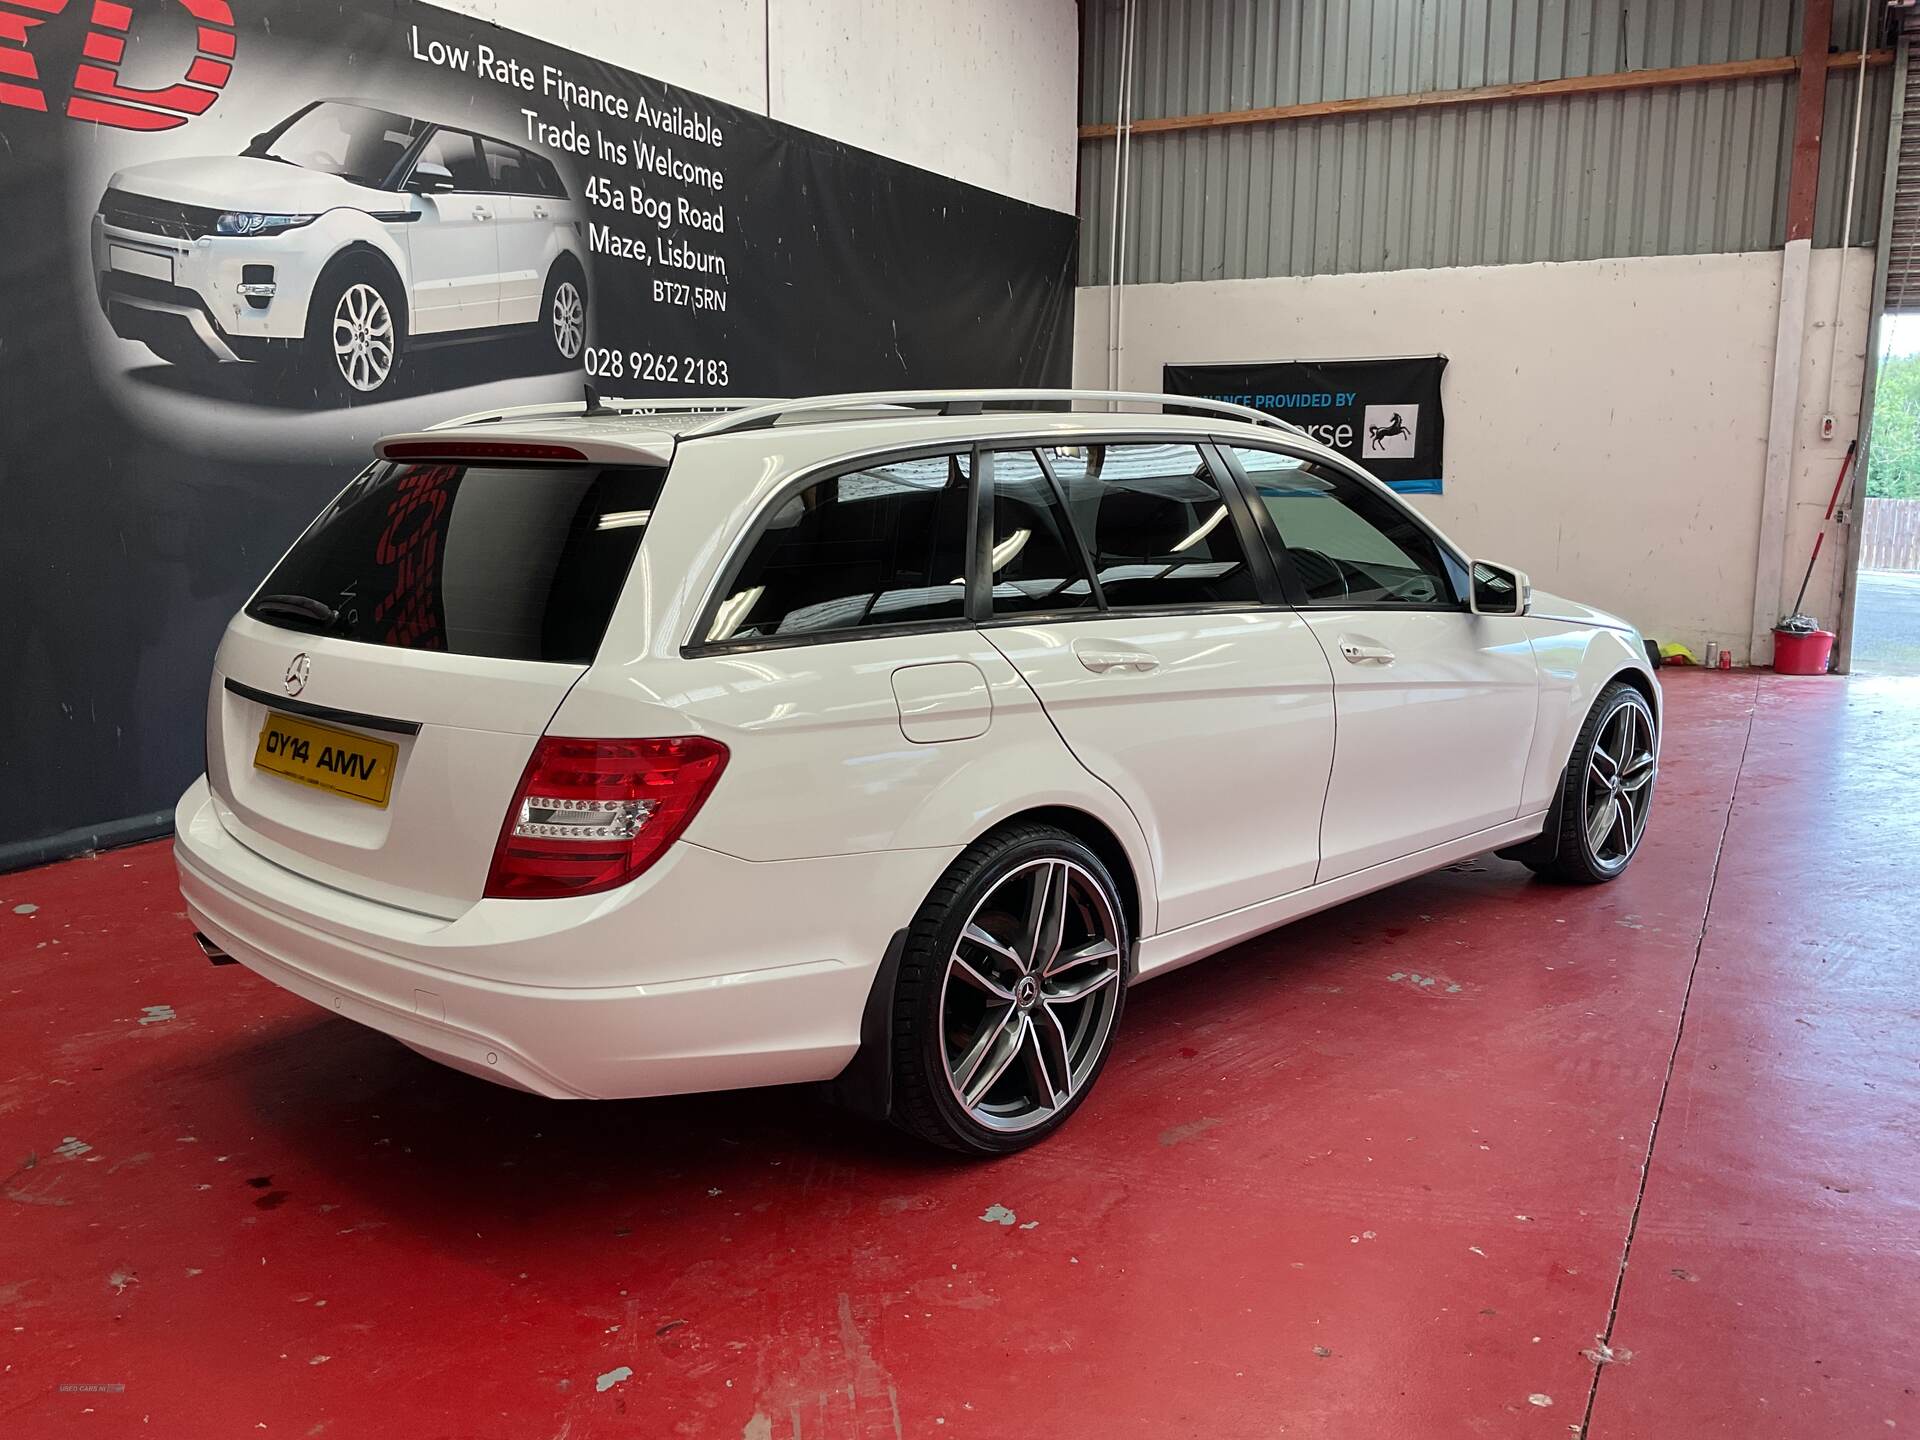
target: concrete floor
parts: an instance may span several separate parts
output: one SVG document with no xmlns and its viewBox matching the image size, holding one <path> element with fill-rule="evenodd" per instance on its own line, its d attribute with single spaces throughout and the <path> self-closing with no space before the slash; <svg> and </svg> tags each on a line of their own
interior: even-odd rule
<svg viewBox="0 0 1920 1440">
<path fill-rule="evenodd" d="M 1852 660 L 1853 672 L 1858 675 L 1920 677 L 1920 572 L 1863 571 L 1859 573 Z"/>
<path fill-rule="evenodd" d="M 1141 989 L 1130 1005 L 1115 1061 L 1071 1128 L 1039 1150 L 992 1165 L 957 1163 L 787 1092 L 599 1105 L 546 1103 L 450 1073 L 233 968 L 211 969 L 190 945 L 163 844 L 0 878 L 0 1255 L 0 1435 L 447 1437 L 1244 1437 L 1325 1436 L 1862 1437 L 1920 1430 L 1913 1337 L 1920 1329 L 1920 683 L 1674 674 L 1661 789 L 1644 854 L 1617 885 L 1564 891 L 1491 858 L 1353 904 Z"/>
</svg>

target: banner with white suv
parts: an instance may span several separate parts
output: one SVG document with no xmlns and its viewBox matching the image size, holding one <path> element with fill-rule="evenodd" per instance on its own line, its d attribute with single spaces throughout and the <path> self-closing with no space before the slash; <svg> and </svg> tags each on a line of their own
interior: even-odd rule
<svg viewBox="0 0 1920 1440">
<path fill-rule="evenodd" d="M 752 396 L 908 384 L 1060 384 L 1069 377 L 1076 220 L 871 153 L 423 0 L 202 0 L 127 4 L 1 3 L 0 136 L 0 494 L 0 663 L 9 679 L 0 707 L 0 870 L 96 841 L 163 831 L 174 795 L 203 761 L 198 673 L 262 561 L 284 552 L 319 505 L 357 471 L 376 438 L 480 410 L 579 400 L 586 384 L 616 396 Z"/>
<path fill-rule="evenodd" d="M 390 395 L 404 346 L 428 338 L 484 338 L 504 329 L 531 328 L 557 367 L 578 364 L 585 344 L 587 287 L 583 222 L 554 163 L 527 147 L 352 99 L 311 102 L 261 134 L 238 156 L 189 157 L 138 164 L 114 173 L 93 222 L 92 249 L 101 306 L 118 337 L 141 341 L 162 360 L 188 369 L 237 360 L 282 365 L 328 402 Z"/>
</svg>

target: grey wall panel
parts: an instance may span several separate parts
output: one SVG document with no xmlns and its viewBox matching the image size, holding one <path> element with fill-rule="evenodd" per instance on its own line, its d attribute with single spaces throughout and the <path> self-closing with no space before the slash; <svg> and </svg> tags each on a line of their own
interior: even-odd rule
<svg viewBox="0 0 1920 1440">
<path fill-rule="evenodd" d="M 1125 279 L 1148 282 L 1764 249 L 1783 243 L 1796 79 L 1788 74 L 1676 88 L 1134 136 Z M 1142 0 L 1137 9 L 1135 119 L 1777 56 L 1795 51 L 1801 22 L 1800 0 Z M 1856 80 L 1851 69 L 1830 74 L 1815 243 L 1838 243 Z M 1083 122 L 1112 123 L 1120 94 L 1121 0 L 1094 0 L 1087 9 Z M 1088 284 L 1107 282 L 1115 141 L 1083 141 L 1081 156 L 1082 273 Z M 1890 70 L 1869 70 L 1859 174 L 1875 176 L 1883 163 Z M 1877 226 L 1878 188 L 1858 185 L 1852 240 L 1868 244 Z M 1856 44 L 1864 0 L 1835 0 L 1835 49 Z"/>
</svg>

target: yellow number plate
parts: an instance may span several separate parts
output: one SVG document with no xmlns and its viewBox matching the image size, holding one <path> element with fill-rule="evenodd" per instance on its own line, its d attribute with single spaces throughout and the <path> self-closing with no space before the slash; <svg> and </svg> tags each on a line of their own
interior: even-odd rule
<svg viewBox="0 0 1920 1440">
<path fill-rule="evenodd" d="M 398 748 L 395 744 L 276 712 L 269 712 L 260 734 L 254 761 L 255 767 L 304 784 L 327 790 L 383 809 L 388 804 Z"/>
</svg>

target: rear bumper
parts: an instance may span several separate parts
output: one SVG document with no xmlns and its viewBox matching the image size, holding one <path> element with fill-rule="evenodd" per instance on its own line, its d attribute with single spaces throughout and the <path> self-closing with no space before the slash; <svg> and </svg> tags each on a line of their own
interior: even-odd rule
<svg viewBox="0 0 1920 1440">
<path fill-rule="evenodd" d="M 842 1070 L 858 1048 L 863 1005 L 890 935 L 908 921 L 954 852 L 925 850 L 768 863 L 751 863 L 682 843 L 637 886 L 646 888 L 629 904 L 586 906 L 576 901 L 481 901 L 450 922 L 360 899 L 307 879 L 250 851 L 220 825 L 204 777 L 184 794 L 177 810 L 175 856 L 182 893 L 192 922 L 232 957 L 280 986 L 460 1070 L 553 1098 L 616 1098 L 825 1080 Z M 553 955 L 576 949 L 591 985 L 531 984 L 488 977 L 523 970 L 530 950 Z M 623 969 L 620 984 L 604 983 L 611 969 Z"/>
</svg>

